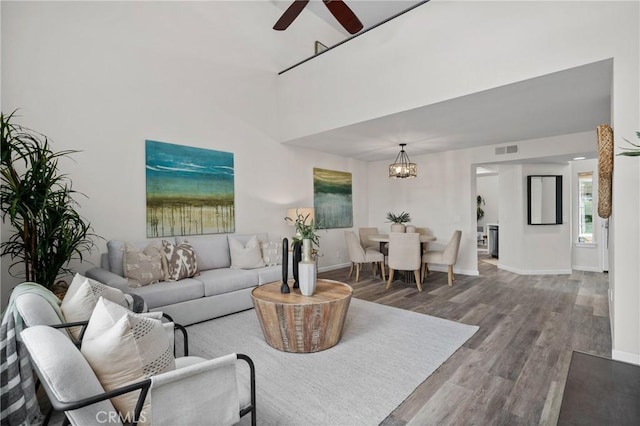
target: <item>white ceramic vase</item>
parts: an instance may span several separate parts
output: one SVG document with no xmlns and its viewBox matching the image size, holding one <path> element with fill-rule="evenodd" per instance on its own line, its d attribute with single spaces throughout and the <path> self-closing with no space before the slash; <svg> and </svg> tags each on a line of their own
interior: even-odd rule
<svg viewBox="0 0 640 426">
<path fill-rule="evenodd" d="M 405 225 L 403 224 L 397 224 L 395 223 L 391 225 L 391 232 L 396 233 L 404 233 L 405 231 Z"/>
<path fill-rule="evenodd" d="M 416 227 L 412 225 L 407 225 L 405 228 L 405 232 L 408 233 L 416 233 Z"/>
<path fill-rule="evenodd" d="M 303 296 L 312 296 L 315 291 L 317 280 L 317 272 L 316 263 L 312 261 L 310 262 L 303 261 L 299 262 L 298 269 L 299 285 L 300 291 Z"/>
</svg>

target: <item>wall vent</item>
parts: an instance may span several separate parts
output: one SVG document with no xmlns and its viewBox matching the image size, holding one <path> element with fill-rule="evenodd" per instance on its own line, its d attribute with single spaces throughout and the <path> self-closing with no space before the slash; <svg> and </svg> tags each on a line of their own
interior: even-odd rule
<svg viewBox="0 0 640 426">
<path fill-rule="evenodd" d="M 518 146 L 516 145 L 511 145 L 509 146 L 499 147 L 495 148 L 495 155 L 500 155 L 516 153 L 518 152 Z"/>
</svg>

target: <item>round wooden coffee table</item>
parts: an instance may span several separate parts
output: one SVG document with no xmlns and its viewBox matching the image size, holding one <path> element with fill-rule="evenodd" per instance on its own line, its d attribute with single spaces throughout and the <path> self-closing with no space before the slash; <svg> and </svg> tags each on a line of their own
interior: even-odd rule
<svg viewBox="0 0 640 426">
<path fill-rule="evenodd" d="M 254 288 L 251 294 L 253 302 L 266 342 L 274 348 L 285 352 L 306 353 L 322 351 L 336 345 L 342 337 L 342 331 L 353 291 L 349 285 L 333 280 L 318 279 L 315 293 L 311 296 L 301 296 L 299 289 L 293 289 L 290 281 L 291 293 L 285 294 L 280 293 L 281 281 L 273 282 Z"/>
</svg>

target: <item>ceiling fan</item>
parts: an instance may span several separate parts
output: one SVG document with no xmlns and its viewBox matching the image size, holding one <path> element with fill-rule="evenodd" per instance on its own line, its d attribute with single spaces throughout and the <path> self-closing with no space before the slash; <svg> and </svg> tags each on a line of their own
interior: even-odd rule
<svg viewBox="0 0 640 426">
<path fill-rule="evenodd" d="M 351 9 L 341 0 L 322 0 L 325 5 L 335 18 L 350 34 L 354 34 L 363 29 L 363 25 Z M 295 0 L 287 9 L 276 23 L 273 28 L 280 31 L 284 30 L 293 22 L 306 6 L 309 0 Z"/>
</svg>

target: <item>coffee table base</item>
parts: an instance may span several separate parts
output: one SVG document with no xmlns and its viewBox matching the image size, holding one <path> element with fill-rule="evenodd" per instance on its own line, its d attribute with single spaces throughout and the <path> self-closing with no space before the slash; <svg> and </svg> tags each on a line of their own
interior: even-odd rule
<svg viewBox="0 0 640 426">
<path fill-rule="evenodd" d="M 301 295 L 298 289 L 292 289 L 290 294 L 279 294 L 279 283 L 270 283 L 257 288 L 252 295 L 253 303 L 267 343 L 274 348 L 285 352 L 306 353 L 322 351 L 336 345 L 342 337 L 342 331 L 351 298 L 351 288 L 347 285 L 336 281 L 318 280 L 316 291 L 313 296 L 306 297 Z M 261 297 L 272 285 L 278 287 L 278 293 L 274 297 L 279 301 L 269 297 Z M 256 291 L 260 292 L 256 297 Z"/>
</svg>

